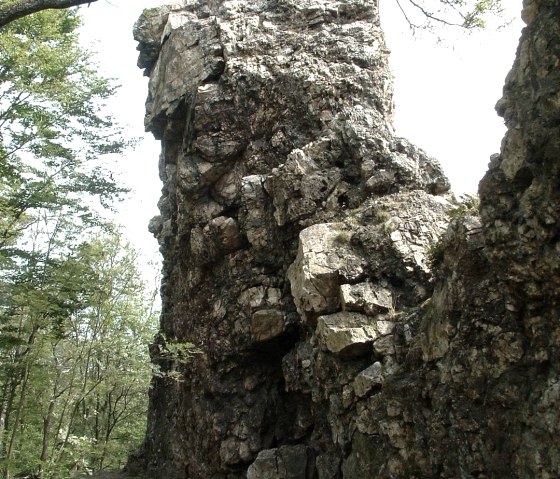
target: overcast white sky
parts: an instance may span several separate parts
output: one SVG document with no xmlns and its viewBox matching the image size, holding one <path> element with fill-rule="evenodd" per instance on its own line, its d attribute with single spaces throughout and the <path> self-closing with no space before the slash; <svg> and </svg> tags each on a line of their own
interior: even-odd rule
<svg viewBox="0 0 560 479">
<path fill-rule="evenodd" d="M 512 64 L 522 24 L 517 18 L 508 28 L 469 35 L 458 35 L 450 30 L 442 44 L 438 44 L 434 35 L 413 36 L 397 7 L 395 0 L 381 0 L 382 20 L 389 46 L 392 50 L 391 65 L 395 76 L 396 130 L 398 135 L 406 137 L 440 160 L 457 194 L 476 192 L 478 182 L 484 173 L 490 155 L 498 151 L 504 131 L 503 122 L 494 113 L 494 105 L 500 97 L 504 79 Z M 100 0 L 87 8 L 82 7 L 85 24 L 82 33 L 83 41 L 98 53 L 98 60 L 103 73 L 116 79 L 122 87 L 110 104 L 110 109 L 121 124 L 126 124 L 131 135 L 144 138 L 136 150 L 115 160 L 115 169 L 136 193 L 121 206 L 118 220 L 126 226 L 128 236 L 143 252 L 145 258 L 156 258 L 157 244 L 147 231 L 147 224 L 150 218 L 158 213 L 156 205 L 161 187 L 157 170 L 159 143 L 144 133 L 143 122 L 147 80 L 136 66 L 136 44 L 132 38 L 132 27 L 143 9 L 171 2 L 164 0 L 109 0 Z M 517 17 L 521 7 L 521 0 L 506 0 L 508 17 Z"/>
</svg>

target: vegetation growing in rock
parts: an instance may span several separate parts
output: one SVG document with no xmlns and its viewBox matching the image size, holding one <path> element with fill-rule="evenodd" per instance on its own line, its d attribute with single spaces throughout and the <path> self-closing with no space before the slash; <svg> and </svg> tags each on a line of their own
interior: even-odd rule
<svg viewBox="0 0 560 479">
<path fill-rule="evenodd" d="M 479 217 L 480 200 L 477 195 L 465 194 L 460 197 L 460 199 L 454 207 L 448 210 L 447 214 L 449 222 L 458 221 L 462 221 L 465 217 L 470 216 Z M 431 269 L 436 272 L 443 262 L 445 250 L 448 244 L 448 243 L 444 234 L 438 241 L 432 244 L 428 251 L 428 257 Z"/>
<path fill-rule="evenodd" d="M 178 342 L 166 337 L 166 335 L 160 332 L 155 339 L 152 349 L 152 359 L 155 363 L 152 370 L 152 375 L 156 378 L 162 378 L 169 379 L 175 382 L 183 382 L 184 378 L 181 371 L 182 367 L 191 361 L 196 355 L 201 354 L 201 350 L 194 344 L 190 342 Z"/>
<path fill-rule="evenodd" d="M 461 196 L 459 201 L 457 205 L 449 210 L 448 215 L 450 220 L 460 219 L 466 216 L 479 216 L 480 200 L 477 195 L 466 194 Z"/>
</svg>

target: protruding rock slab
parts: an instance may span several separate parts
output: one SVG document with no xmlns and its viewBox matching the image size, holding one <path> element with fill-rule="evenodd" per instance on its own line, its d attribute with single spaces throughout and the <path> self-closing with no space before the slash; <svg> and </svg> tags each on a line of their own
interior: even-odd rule
<svg viewBox="0 0 560 479">
<path fill-rule="evenodd" d="M 252 314 L 251 328 L 251 332 L 255 341 L 259 342 L 269 340 L 278 337 L 284 331 L 285 325 L 285 315 L 282 311 L 276 310 L 259 310 Z"/>
<path fill-rule="evenodd" d="M 341 300 L 343 310 L 363 312 L 370 315 L 386 312 L 393 308 L 393 298 L 390 290 L 381 286 L 375 285 L 369 282 L 354 284 L 347 284 L 341 285 Z"/>
<path fill-rule="evenodd" d="M 373 388 L 382 384 L 385 376 L 385 369 L 381 362 L 375 362 L 371 366 L 359 373 L 353 382 L 353 387 L 355 394 L 359 397 L 363 397 Z"/>
<path fill-rule="evenodd" d="M 306 313 L 326 313 L 336 311 L 340 305 L 339 286 L 340 282 L 356 280 L 364 273 L 365 260 L 356 254 L 350 245 L 350 241 L 352 233 L 345 224 L 317 224 L 305 229 L 300 233 L 298 254 L 294 263 L 290 266 L 288 274 L 294 299 L 299 312 L 305 317 Z"/>
<path fill-rule="evenodd" d="M 317 325 L 316 334 L 319 339 L 330 352 L 343 355 L 359 355 L 372 350 L 368 346 L 372 344 L 374 340 L 391 332 L 394 327 L 394 322 L 385 320 L 377 320 L 367 316 L 356 313 L 344 312 L 340 312 L 331 315 L 319 317 Z"/>
</svg>

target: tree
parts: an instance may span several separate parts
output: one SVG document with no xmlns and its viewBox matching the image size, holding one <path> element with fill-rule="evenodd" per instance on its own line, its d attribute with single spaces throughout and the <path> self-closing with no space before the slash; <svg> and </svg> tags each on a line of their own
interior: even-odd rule
<svg viewBox="0 0 560 479">
<path fill-rule="evenodd" d="M 145 297 L 131 250 L 122 244 L 110 224 L 100 218 L 98 204 L 109 206 L 124 190 L 102 166 L 102 155 L 120 152 L 127 144 L 110 117 L 103 114 L 103 103 L 115 90 L 108 80 L 98 76 L 88 54 L 79 47 L 76 31 L 80 22 L 75 10 L 48 10 L 13 21 L 0 28 L 0 224 L 0 469 L 5 479 L 9 479 L 14 471 L 30 470 L 44 477 L 63 479 L 73 469 L 102 468 L 111 463 L 109 455 L 122 460 L 122 449 L 143 432 L 145 394 L 148 380 L 146 347 L 151 316 L 146 309 Z M 114 441 L 117 434 L 122 436 L 119 444 Z"/>
<path fill-rule="evenodd" d="M 98 0 L 3 0 L 0 4 L 0 28 L 13 21 L 43 10 L 52 9 L 66 9 L 75 6 L 93 3 Z"/>
<path fill-rule="evenodd" d="M 93 195 L 106 205 L 124 191 L 101 166 L 99 159 L 103 154 L 119 152 L 127 145 L 111 118 L 102 114 L 102 104 L 115 90 L 108 80 L 99 77 L 86 52 L 79 47 L 76 31 L 80 23 L 76 11 L 47 11 L 13 22 L 0 31 L 0 169 L 0 251 L 8 247 L 34 222 L 38 211 L 64 208 L 66 214 L 77 214 L 83 222 L 96 217 L 90 203 L 84 203 L 83 194 Z"/>
<path fill-rule="evenodd" d="M 103 114 L 102 105 L 115 89 L 108 80 L 98 76 L 87 52 L 83 51 L 78 44 L 77 30 L 81 22 L 76 11 L 47 11 L 13 22 L 0 31 L 0 166 L 3 208 L 11 219 L 0 232 L 0 245 L 8 241 L 13 233 L 10 228 L 23 219 L 28 211 L 53 204 L 77 208 L 82 201 L 78 199 L 82 193 L 94 194 L 105 203 L 125 190 L 115 183 L 110 174 L 103 171 L 98 160 L 101 155 L 120 152 L 126 144 L 111 117 Z"/>
<path fill-rule="evenodd" d="M 3 286 L 10 299 L 2 314 L 2 324 L 18 325 L 10 342 L 3 341 L 0 345 L 2 360 L 0 369 L 1 399 L 4 422 L 2 446 L 5 452 L 2 463 L 5 477 L 10 477 L 10 471 L 32 471 L 44 478 L 61 479 L 68 477 L 72 471 L 95 470 L 122 466 L 129 451 L 140 443 L 144 431 L 150 370 L 147 346 L 155 330 L 154 293 L 148 295 L 136 265 L 137 253 L 128 245 L 123 243 L 118 231 L 101 234 L 70 249 L 58 248 L 57 243 L 65 240 L 64 227 L 47 240 L 53 245 L 50 254 L 36 257 L 22 265 L 24 269 Z"/>
<path fill-rule="evenodd" d="M 431 28 L 438 24 L 442 25 L 459 27 L 471 30 L 485 27 L 489 18 L 493 17 L 501 19 L 503 11 L 502 4 L 502 0 L 394 0 L 397 4 L 410 27 L 414 29 L 420 29 Z"/>
</svg>

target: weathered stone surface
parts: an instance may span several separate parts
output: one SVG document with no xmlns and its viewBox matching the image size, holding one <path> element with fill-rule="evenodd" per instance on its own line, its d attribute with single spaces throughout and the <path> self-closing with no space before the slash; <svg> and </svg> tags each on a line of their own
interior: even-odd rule
<svg viewBox="0 0 560 479">
<path fill-rule="evenodd" d="M 265 341 L 279 336 L 285 330 L 285 315 L 282 311 L 274 310 L 259 310 L 252 314 L 251 333 L 256 341 Z"/>
<path fill-rule="evenodd" d="M 306 313 L 326 313 L 335 311 L 340 305 L 340 299 L 338 293 L 340 281 L 358 280 L 364 273 L 365 260 L 356 254 L 350 245 L 351 231 L 342 224 L 318 224 L 305 229 L 300 233 L 298 254 L 295 261 L 290 267 L 288 274 L 294 299 L 299 312 L 305 317 Z"/>
<path fill-rule="evenodd" d="M 342 310 L 363 312 L 370 315 L 383 312 L 387 312 L 393 308 L 393 300 L 391 291 L 386 288 L 366 282 L 357 284 L 345 284 L 340 286 L 341 294 Z"/>
<path fill-rule="evenodd" d="M 261 451 L 247 472 L 247 479 L 311 479 L 308 469 L 308 458 L 307 451 L 305 446 L 297 445 L 299 446 L 283 446 L 277 449 L 273 449 Z"/>
<path fill-rule="evenodd" d="M 241 477 L 260 451 L 304 440 L 313 427 L 314 435 L 306 446 L 321 458 L 318 474 L 329 477 L 325 464 L 341 465 L 341 447 L 349 432 L 341 418 L 342 400 L 326 390 L 351 382 L 369 360 L 344 358 L 341 365 L 332 353 L 319 350 L 314 332 L 318 316 L 341 311 L 341 286 L 362 283 L 376 285 L 354 300 L 346 296 L 347 307 L 370 315 L 389 314 L 388 307 L 409 308 L 429 294 L 428 275 L 411 247 L 395 259 L 389 229 L 370 216 L 382 208 L 376 202 L 380 194 L 393 193 L 395 229 L 408 233 L 415 248 L 424 253 L 443 228 L 444 209 L 423 213 L 434 194 L 449 188 L 438 164 L 404 140 L 391 136 L 392 84 L 375 1 L 293 0 L 286 2 L 190 1 L 177 7 L 146 11 L 134 30 L 142 51 L 139 63 L 150 76 L 146 128 L 163 140 L 159 174 L 164 184 L 159 216 L 150 223 L 164 255 L 162 331 L 169 340 L 194 342 L 203 353 L 179 368 L 186 381 L 178 384 L 164 377 L 154 381 L 147 439 L 137 466 L 158 477 L 181 478 Z M 417 295 L 401 305 L 395 298 L 401 292 L 399 284 Z M 379 174 L 391 177 L 391 186 L 371 186 Z M 410 204 L 400 223 L 397 202 Z M 154 356 L 163 371 L 173 366 Z M 331 426 L 339 439 L 330 445 Z M 376 351 L 391 352 L 390 348 L 379 343 Z M 422 236 L 420 225 L 430 234 Z"/>
<path fill-rule="evenodd" d="M 319 210 L 335 212 L 339 207 L 338 198 L 346 193 L 347 189 L 343 182 L 340 169 L 335 166 L 323 165 L 325 159 L 331 155 L 332 141 L 328 138 L 323 138 L 305 146 L 304 149 L 296 149 L 289 154 L 285 163 L 274 169 L 267 179 L 265 186 L 272 196 L 275 210 L 274 215 L 278 225 L 282 226 L 288 222 L 303 220 L 312 216 Z"/>
<path fill-rule="evenodd" d="M 389 335 L 378 337 L 373 343 L 373 351 L 379 356 L 387 356 L 392 355 L 396 353 L 396 345 L 397 341 L 394 335 L 389 334 Z"/>
<path fill-rule="evenodd" d="M 367 353 L 372 348 L 366 348 L 376 339 L 391 332 L 394 327 L 395 323 L 391 321 L 383 320 L 376 320 L 360 314 L 347 312 L 340 312 L 331 315 L 319 317 L 316 332 L 317 337 L 326 347 L 330 352 L 350 355 Z"/>
<path fill-rule="evenodd" d="M 371 389 L 377 386 L 381 386 L 384 380 L 385 374 L 383 365 L 379 362 L 375 362 L 375 363 L 363 371 L 359 373 L 353 382 L 353 388 L 356 396 L 361 397 L 365 396 Z"/>
<path fill-rule="evenodd" d="M 474 208 L 456 207 L 446 192 L 449 185 L 436 161 L 391 132 L 392 84 L 375 0 L 187 1 L 183 5 L 147 11 L 135 28 L 141 51 L 139 63 L 151 75 L 145 124 L 163 142 L 159 174 L 164 184 L 159 215 L 149 224 L 163 251 L 161 340 L 193 343 L 202 351 L 188 364 L 158 356 L 158 343 L 152 346 L 153 359 L 165 374 L 154 379 L 146 440 L 140 454 L 129 462 L 129 471 L 173 479 L 310 478 L 332 479 L 560 477 L 560 454 L 556 445 L 560 429 L 560 361 L 558 219 L 560 215 L 560 133 L 559 78 L 560 11 L 556 0 L 524 1 L 526 23 L 517 59 L 497 108 L 509 127 L 500 155 L 494 156 L 481 186 L 480 218 Z"/>
<path fill-rule="evenodd" d="M 145 10 L 136 23 L 133 30 L 134 39 L 139 42 L 138 49 L 140 52 L 138 63 L 138 68 L 145 68 L 145 74 L 148 75 L 152 67 L 157 60 L 159 55 L 163 38 L 164 30 L 172 12 L 183 9 L 182 3 L 170 4 L 170 5 L 155 9 Z"/>
</svg>

